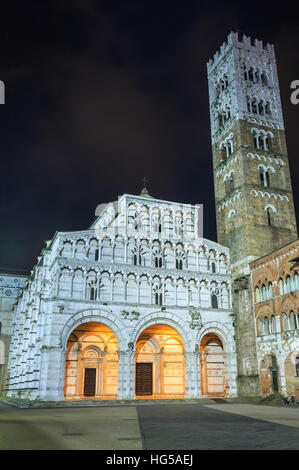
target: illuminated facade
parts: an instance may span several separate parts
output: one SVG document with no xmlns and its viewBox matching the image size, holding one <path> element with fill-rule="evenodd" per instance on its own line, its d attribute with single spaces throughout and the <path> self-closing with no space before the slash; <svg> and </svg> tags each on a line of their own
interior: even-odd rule
<svg viewBox="0 0 299 470">
<path fill-rule="evenodd" d="M 139 196 L 124 194 L 116 201 L 101 205 L 96 212 L 97 218 L 89 229 L 76 232 L 59 232 L 46 244 L 14 309 L 12 317 L 7 389 L 9 395 L 52 400 L 83 400 L 209 397 L 260 396 L 276 391 L 293 395 L 298 393 L 299 360 L 298 337 L 299 328 L 298 265 L 292 261 L 297 257 L 298 239 L 274 48 L 245 36 L 240 41 L 238 34 L 232 32 L 208 65 L 211 129 L 218 243 L 202 238 L 202 207 L 154 199 L 144 188 Z"/>
<path fill-rule="evenodd" d="M 49 400 L 177 398 L 211 396 L 236 396 L 236 361 L 232 312 L 229 261 L 229 249 L 202 238 L 199 233 L 202 215 L 200 207 L 159 200 L 150 196 L 144 189 L 139 196 L 125 194 L 117 201 L 101 206 L 95 222 L 86 231 L 57 233 L 42 252 L 13 314 L 13 332 L 10 349 L 8 394 Z"/>
</svg>

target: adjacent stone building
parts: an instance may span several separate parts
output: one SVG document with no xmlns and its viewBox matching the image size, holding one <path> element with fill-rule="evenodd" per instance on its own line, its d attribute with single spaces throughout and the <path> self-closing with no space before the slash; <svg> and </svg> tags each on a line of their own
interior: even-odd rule
<svg viewBox="0 0 299 470">
<path fill-rule="evenodd" d="M 25 271 L 2 269 L 0 272 L 0 396 L 5 392 L 5 386 L 7 378 L 7 368 L 10 342 L 12 331 L 12 309 L 18 298 L 21 294 L 26 285 L 28 275 Z"/>
<path fill-rule="evenodd" d="M 273 392 L 280 392 L 289 396 L 295 396 L 299 401 L 299 275 L 298 271 L 299 263 L 299 240 L 295 241 L 255 261 L 250 264 L 252 284 L 254 289 L 253 295 L 254 299 L 254 309 L 257 337 L 257 355 L 259 367 L 262 394 L 267 395 Z"/>
</svg>

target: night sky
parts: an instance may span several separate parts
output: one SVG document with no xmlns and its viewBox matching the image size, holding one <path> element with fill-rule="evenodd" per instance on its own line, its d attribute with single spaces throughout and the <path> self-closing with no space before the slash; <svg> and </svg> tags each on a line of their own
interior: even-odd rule
<svg viewBox="0 0 299 470">
<path fill-rule="evenodd" d="M 299 221 L 299 188 L 298 137 L 299 107 L 290 103 L 290 83 L 299 78 L 299 8 L 287 3 L 236 2 L 164 1 L 123 0 L 119 1 L 74 0 L 46 1 L 0 2 L 0 78 L 6 85 L 6 104 L 0 107 L 1 164 L 0 205 L 1 222 L 0 239 L 0 268 L 31 269 L 46 240 L 51 239 L 56 231 L 84 230 L 92 223 L 97 204 L 114 200 L 123 193 L 140 194 L 144 175 L 149 180 L 148 189 L 154 197 L 179 202 L 204 204 L 204 237 L 216 241 L 216 232 L 206 63 L 226 39 L 230 31 L 238 29 L 241 33 L 274 44 L 275 48 L 297 216 Z"/>
</svg>

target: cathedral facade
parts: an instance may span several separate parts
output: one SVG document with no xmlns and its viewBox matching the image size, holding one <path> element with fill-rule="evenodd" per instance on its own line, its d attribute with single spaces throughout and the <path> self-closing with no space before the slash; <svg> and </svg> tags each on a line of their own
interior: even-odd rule
<svg viewBox="0 0 299 470">
<path fill-rule="evenodd" d="M 199 207 L 159 200 L 151 197 L 144 191 L 138 196 L 125 194 L 117 201 L 102 206 L 96 220 L 88 230 L 55 234 L 42 253 L 15 308 L 12 320 L 13 331 L 9 355 L 9 372 L 8 395 L 49 400 L 175 398 L 211 396 L 236 396 L 236 359 L 232 310 L 230 264 L 228 248 L 202 238 L 200 232 L 202 214 Z"/>
</svg>

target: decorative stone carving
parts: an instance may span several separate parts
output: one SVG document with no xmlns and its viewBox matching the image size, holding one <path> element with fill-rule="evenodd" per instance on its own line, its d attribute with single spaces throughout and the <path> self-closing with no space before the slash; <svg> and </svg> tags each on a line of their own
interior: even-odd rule
<svg viewBox="0 0 299 470">
<path fill-rule="evenodd" d="M 202 326 L 202 320 L 200 311 L 194 307 L 189 310 L 189 313 L 191 317 L 191 322 L 189 323 L 189 327 L 192 329 L 196 329 L 194 328 L 200 329 Z"/>
</svg>

